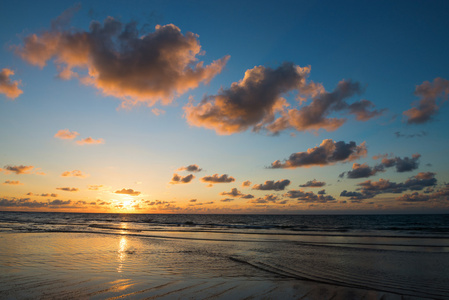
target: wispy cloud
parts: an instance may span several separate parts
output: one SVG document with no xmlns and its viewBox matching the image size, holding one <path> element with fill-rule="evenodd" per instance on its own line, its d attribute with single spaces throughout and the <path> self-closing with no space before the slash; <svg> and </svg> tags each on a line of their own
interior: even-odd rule
<svg viewBox="0 0 449 300">
<path fill-rule="evenodd" d="M 100 144 L 104 144 L 104 140 L 100 138 L 101 139 L 94 139 L 91 137 L 87 137 L 89 138 L 86 138 L 75 142 L 79 145 L 85 145 Z"/>
<path fill-rule="evenodd" d="M 5 96 L 9 98 L 14 99 L 21 95 L 24 92 L 18 87 L 21 83 L 21 80 L 15 81 L 10 80 L 10 76 L 14 75 L 14 71 L 10 70 L 11 69 L 4 68 L 0 73 L 0 94 L 4 94 Z"/>
<path fill-rule="evenodd" d="M 18 175 L 23 174 L 30 174 L 34 167 L 35 166 L 28 166 L 20 165 L 16 166 L 10 165 L 6 165 L 8 166 L 4 166 L 4 169 L 0 169 L 7 173 L 10 172 L 12 172 Z"/>
<path fill-rule="evenodd" d="M 37 34 L 32 34 L 24 38 L 23 45 L 15 46 L 15 52 L 26 61 L 41 68 L 45 66 L 49 60 L 53 59 L 59 71 L 59 77 L 65 79 L 75 77 L 85 84 L 93 86 L 100 90 L 106 95 L 113 96 L 121 99 L 123 105 L 132 105 L 140 103 L 144 103 L 150 106 L 159 100 L 164 104 L 170 103 L 174 97 L 178 96 L 196 87 L 203 82 L 207 83 L 222 70 L 230 56 L 226 56 L 206 66 L 202 62 L 198 61 L 197 56 L 205 53 L 201 48 L 196 34 L 189 32 L 182 34 L 180 29 L 172 24 L 155 26 L 155 31 L 142 36 L 138 31 L 136 21 L 125 24 L 112 17 L 106 18 L 102 23 L 95 21 L 91 22 L 89 31 L 77 30 L 68 27 L 69 21 L 78 8 L 71 8 L 52 23 L 52 28 Z M 88 71 L 76 73 L 77 69 Z"/>
<path fill-rule="evenodd" d="M 15 181 L 7 180 L 2 184 L 7 185 L 22 185 L 24 184 L 19 181 Z"/>
<path fill-rule="evenodd" d="M 90 175 L 82 172 L 83 171 L 78 170 L 75 170 L 71 171 L 67 171 L 62 173 L 61 176 L 64 177 L 72 177 L 85 178 L 89 176 Z"/>
<path fill-rule="evenodd" d="M 76 192 L 80 190 L 78 188 L 64 187 L 60 187 L 55 189 L 65 191 L 72 192 Z"/>
</svg>

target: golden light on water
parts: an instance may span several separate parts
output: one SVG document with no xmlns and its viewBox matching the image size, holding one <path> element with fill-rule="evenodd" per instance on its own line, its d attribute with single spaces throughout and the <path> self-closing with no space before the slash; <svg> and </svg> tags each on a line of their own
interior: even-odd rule
<svg viewBox="0 0 449 300">
<path fill-rule="evenodd" d="M 123 271 L 123 267 L 125 263 L 126 259 L 126 250 L 128 242 L 127 243 L 127 238 L 126 236 L 122 236 L 119 243 L 118 256 L 118 263 L 117 272 L 120 273 Z"/>
</svg>

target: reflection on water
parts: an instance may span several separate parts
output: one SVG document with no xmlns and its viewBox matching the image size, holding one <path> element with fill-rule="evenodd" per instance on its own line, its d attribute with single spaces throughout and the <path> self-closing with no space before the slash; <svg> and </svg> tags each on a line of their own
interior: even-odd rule
<svg viewBox="0 0 449 300">
<path fill-rule="evenodd" d="M 120 240 L 118 252 L 118 261 L 119 263 L 117 268 L 117 272 L 121 273 L 124 265 L 125 264 L 126 256 L 127 241 L 127 237 L 124 235 L 123 235 Z"/>
</svg>

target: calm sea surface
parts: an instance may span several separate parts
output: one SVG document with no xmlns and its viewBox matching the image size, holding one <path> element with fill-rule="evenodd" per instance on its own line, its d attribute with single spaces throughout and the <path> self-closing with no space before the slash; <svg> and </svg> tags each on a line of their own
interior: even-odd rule
<svg viewBox="0 0 449 300">
<path fill-rule="evenodd" d="M 122 214 L 36 213 L 0 212 L 0 278 L 3 283 L 0 287 L 0 292 L 13 290 L 15 280 L 35 280 L 34 276 L 43 276 L 49 272 L 60 272 L 62 277 L 81 270 L 90 278 L 117 274 L 127 274 L 129 278 L 188 276 L 192 278 L 248 278 L 252 276 L 281 278 L 287 280 L 302 280 L 353 288 L 362 288 L 410 296 L 437 299 L 449 299 L 449 215 L 178 215 Z"/>
</svg>

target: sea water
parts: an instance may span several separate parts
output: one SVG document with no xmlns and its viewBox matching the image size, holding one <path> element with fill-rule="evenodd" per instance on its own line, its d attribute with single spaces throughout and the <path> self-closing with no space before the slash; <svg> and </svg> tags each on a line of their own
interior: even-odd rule
<svg viewBox="0 0 449 300">
<path fill-rule="evenodd" d="M 186 215 L 120 214 L 46 213 L 0 212 L 0 259 L 1 281 L 0 292 L 14 289 L 17 283 L 27 286 L 52 284 L 55 276 L 45 277 L 57 273 L 62 278 L 78 273 L 85 277 L 97 280 L 106 277 L 117 278 L 115 274 L 120 274 L 122 280 L 131 280 L 134 284 L 147 282 L 149 278 L 167 279 L 183 277 L 203 279 L 220 278 L 277 278 L 294 281 L 306 281 L 345 287 L 382 291 L 401 295 L 449 300 L 449 215 Z M 82 282 L 76 283 L 69 279 L 70 284 L 79 288 Z"/>
</svg>

